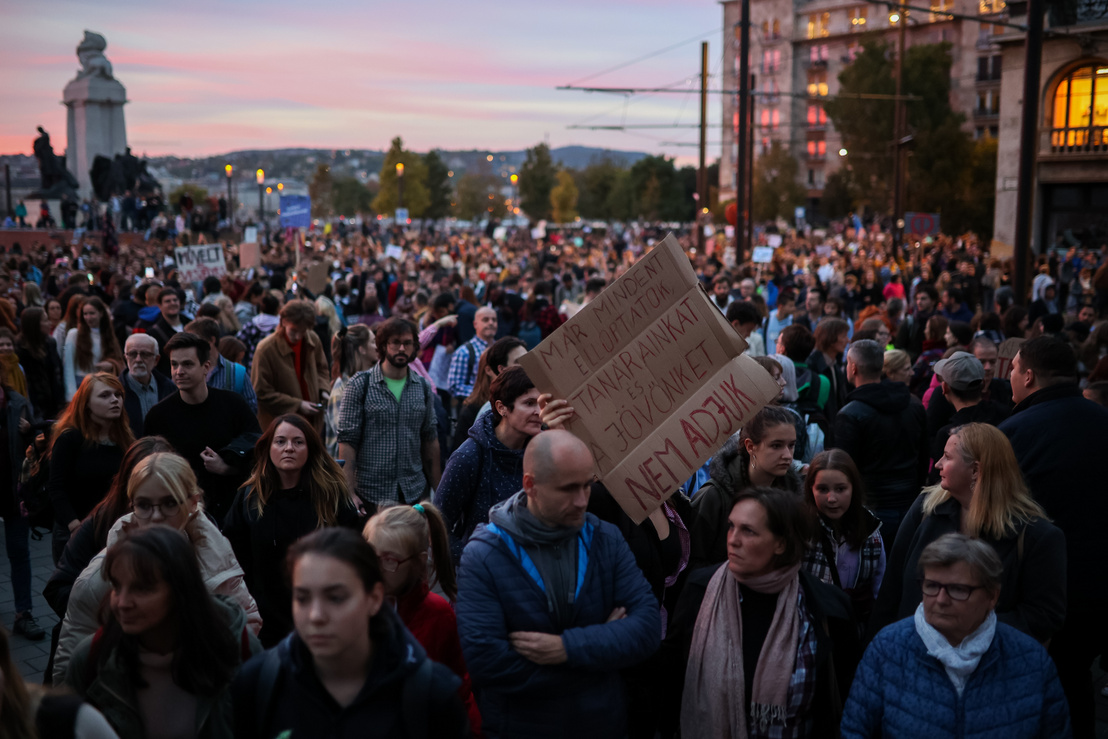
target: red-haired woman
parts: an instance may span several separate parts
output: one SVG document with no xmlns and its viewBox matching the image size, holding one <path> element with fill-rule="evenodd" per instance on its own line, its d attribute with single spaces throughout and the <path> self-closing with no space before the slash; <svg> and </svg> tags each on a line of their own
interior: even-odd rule
<svg viewBox="0 0 1108 739">
<path fill-rule="evenodd" d="M 127 416 L 123 411 L 124 389 L 114 374 L 98 371 L 81 384 L 69 405 L 54 425 L 50 450 L 50 474 L 47 490 L 54 508 L 53 557 L 56 565 L 70 534 L 105 496 L 128 448 L 134 440 Z"/>
</svg>

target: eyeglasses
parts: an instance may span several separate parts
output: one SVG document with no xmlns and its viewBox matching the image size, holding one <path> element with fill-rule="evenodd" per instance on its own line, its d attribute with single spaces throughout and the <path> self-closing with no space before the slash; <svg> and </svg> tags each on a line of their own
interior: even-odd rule
<svg viewBox="0 0 1108 739">
<path fill-rule="evenodd" d="M 382 569 L 388 572 L 393 573 L 397 571 L 400 565 L 415 558 L 417 555 L 413 555 L 403 559 L 397 559 L 396 557 L 386 554 L 379 557 Z"/>
<path fill-rule="evenodd" d="M 389 348 L 398 349 L 409 349 L 414 348 L 415 344 L 413 340 L 404 341 L 390 340 L 387 345 Z"/>
<path fill-rule="evenodd" d="M 920 578 L 919 582 L 922 593 L 929 597 L 937 597 L 941 590 L 946 590 L 948 596 L 955 601 L 964 601 L 968 600 L 974 591 L 983 587 L 960 584 L 949 584 L 927 579 Z"/>
<path fill-rule="evenodd" d="M 175 500 L 170 499 L 164 500 L 160 503 L 153 503 L 145 499 L 141 499 L 134 502 L 132 507 L 135 517 L 145 520 L 151 518 L 156 509 L 160 511 L 163 517 L 169 518 L 176 514 L 180 507 L 180 503 Z"/>
<path fill-rule="evenodd" d="M 155 354 L 151 352 L 128 352 L 124 354 L 126 358 L 132 360 L 139 359 L 143 359 L 148 360 L 153 358 Z"/>
</svg>

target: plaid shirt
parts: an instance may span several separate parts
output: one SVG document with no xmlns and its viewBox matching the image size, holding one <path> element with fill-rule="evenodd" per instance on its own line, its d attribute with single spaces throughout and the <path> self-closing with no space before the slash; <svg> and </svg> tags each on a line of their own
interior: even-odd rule
<svg viewBox="0 0 1108 739">
<path fill-rule="evenodd" d="M 387 385 L 379 363 L 371 369 L 358 373 L 345 384 L 337 426 L 337 441 L 351 445 L 356 452 L 355 460 L 346 460 L 347 464 L 355 463 L 357 495 L 367 502 L 382 504 L 399 502 L 416 503 L 428 490 L 429 483 L 424 473 L 422 458 L 422 445 L 437 440 L 436 419 L 431 387 L 422 377 L 410 370 L 399 403 Z"/>
<path fill-rule="evenodd" d="M 235 365 L 218 354 L 214 354 L 216 363 L 207 378 L 206 383 L 208 387 L 231 391 L 239 395 L 246 401 L 252 412 L 257 413 L 258 401 L 255 391 L 251 383 L 249 373 L 240 365 Z M 243 377 L 241 384 L 241 391 L 235 387 L 234 377 L 235 373 L 235 366 L 239 367 Z"/>
<path fill-rule="evenodd" d="M 797 654 L 793 673 L 787 690 L 785 722 L 762 725 L 748 712 L 748 739 L 800 739 L 814 735 L 815 723 L 812 710 L 815 699 L 817 676 L 816 660 L 818 643 L 815 629 L 812 624 L 810 611 L 806 608 L 803 586 L 798 591 L 798 611 L 801 615 Z"/>
<path fill-rule="evenodd" d="M 467 398 L 471 393 L 476 380 L 479 361 L 481 355 L 490 344 L 476 336 L 461 346 L 454 354 L 451 360 L 448 375 L 449 392 L 456 397 Z"/>
<path fill-rule="evenodd" d="M 828 584 L 835 585 L 831 567 L 838 567 L 837 563 L 828 561 L 826 554 L 827 549 L 837 554 L 839 546 L 830 528 L 820 519 L 819 538 L 810 542 L 804 557 L 803 569 Z M 851 583 L 842 582 L 841 588 L 854 591 L 865 584 L 872 588 L 873 580 L 877 574 L 883 550 L 882 538 L 875 529 L 867 538 L 858 554 L 857 575 Z"/>
</svg>

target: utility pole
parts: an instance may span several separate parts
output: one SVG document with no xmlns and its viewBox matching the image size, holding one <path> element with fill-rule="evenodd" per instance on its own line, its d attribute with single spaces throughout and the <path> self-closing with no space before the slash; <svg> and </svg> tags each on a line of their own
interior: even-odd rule
<svg viewBox="0 0 1108 739">
<path fill-rule="evenodd" d="M 893 254 L 899 256 L 903 240 L 903 222 L 904 192 L 903 183 L 906 173 L 902 153 L 905 135 L 906 114 L 905 105 L 902 99 L 903 62 L 906 49 L 907 7 L 900 6 L 898 10 L 899 15 L 898 30 L 898 48 L 895 69 L 896 85 L 895 92 L 896 98 L 894 120 L 894 182 L 893 205 Z"/>
<path fill-rule="evenodd" d="M 747 144 L 750 138 L 750 97 L 749 93 L 750 81 L 749 56 L 750 46 L 750 0 L 742 0 L 739 39 L 739 91 L 739 107 L 738 154 L 736 172 L 736 201 L 737 209 L 734 244 L 737 264 L 741 264 L 747 261 L 747 245 L 744 238 L 747 222 L 751 215 L 748 209 L 748 182 L 746 175 L 748 168 L 748 157 L 753 153 L 748 151 Z"/>
<path fill-rule="evenodd" d="M 1016 213 L 1016 227 L 1014 245 L 1014 298 L 1017 305 L 1027 305 L 1029 286 L 1029 264 L 1031 249 L 1031 230 L 1033 222 L 1033 211 L 1035 167 L 1035 157 L 1038 141 L 1038 100 L 1040 79 L 1044 9 L 1042 0 L 1028 0 L 1027 33 L 1025 43 L 1025 73 L 1023 91 Z"/>
<path fill-rule="evenodd" d="M 753 176 L 754 162 L 755 130 L 754 121 L 756 120 L 754 108 L 756 85 L 755 75 L 750 75 L 750 99 L 747 124 L 748 130 L 748 139 L 745 143 L 748 152 L 747 169 L 743 174 L 748 185 L 747 190 L 746 212 L 750 215 L 746 220 L 746 238 L 745 242 L 751 250 L 754 244 L 753 203 L 753 186 L 754 180 Z"/>
<path fill-rule="evenodd" d="M 694 221 L 697 232 L 697 246 L 699 254 L 703 254 L 705 250 L 705 237 L 702 222 L 702 213 L 708 206 L 708 188 L 706 162 L 707 132 L 707 97 L 709 68 L 708 67 L 708 42 L 701 43 L 701 69 L 700 114 L 699 162 L 698 179 L 698 198 Z"/>
</svg>

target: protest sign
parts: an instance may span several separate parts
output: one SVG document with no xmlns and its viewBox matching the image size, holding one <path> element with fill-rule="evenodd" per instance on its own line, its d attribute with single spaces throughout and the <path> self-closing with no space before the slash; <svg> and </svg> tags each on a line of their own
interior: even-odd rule
<svg viewBox="0 0 1108 739">
<path fill-rule="evenodd" d="M 309 196 L 293 195 L 281 195 L 280 200 L 280 225 L 284 228 L 311 228 L 311 202 Z"/>
<path fill-rule="evenodd" d="M 244 230 L 244 242 L 251 243 L 257 243 L 257 239 L 258 229 L 255 227 L 246 227 Z"/>
<path fill-rule="evenodd" d="M 753 263 L 768 263 L 772 262 L 774 248 L 770 246 L 757 246 L 753 248 L 752 259 Z"/>
<path fill-rule="evenodd" d="M 404 257 L 403 249 L 397 245 L 386 245 L 386 257 L 399 261 L 403 261 Z"/>
<path fill-rule="evenodd" d="M 657 508 L 736 431 L 779 391 L 771 375 L 742 353 L 747 345 L 704 294 L 686 256 L 671 234 L 519 362 L 539 390 L 567 400 L 577 413 L 566 428 L 585 441 L 594 455 L 597 473 L 627 514 L 638 524 Z"/>
<path fill-rule="evenodd" d="M 1011 364 L 1014 357 L 1019 351 L 1024 339 L 1020 338 L 1009 338 L 1000 344 L 998 348 L 998 358 L 994 372 L 994 377 L 1008 381 L 1011 370 Z"/>
<path fill-rule="evenodd" d="M 311 265 L 308 269 L 307 276 L 305 282 L 307 287 L 312 293 L 317 295 L 322 293 L 326 286 L 328 279 L 328 267 L 326 263 L 318 262 Z"/>
<path fill-rule="evenodd" d="M 223 247 L 220 243 L 203 245 L 176 247 L 174 251 L 179 281 L 183 283 L 199 282 L 210 276 L 222 277 L 226 272 L 226 265 Z"/>
<path fill-rule="evenodd" d="M 783 237 L 779 234 L 768 234 L 767 237 L 767 245 L 772 248 L 778 248 L 782 246 L 783 241 Z"/>
<path fill-rule="evenodd" d="M 239 249 L 239 265 L 241 269 L 248 269 L 260 266 L 260 252 L 258 244 L 249 242 L 240 244 Z"/>
</svg>

